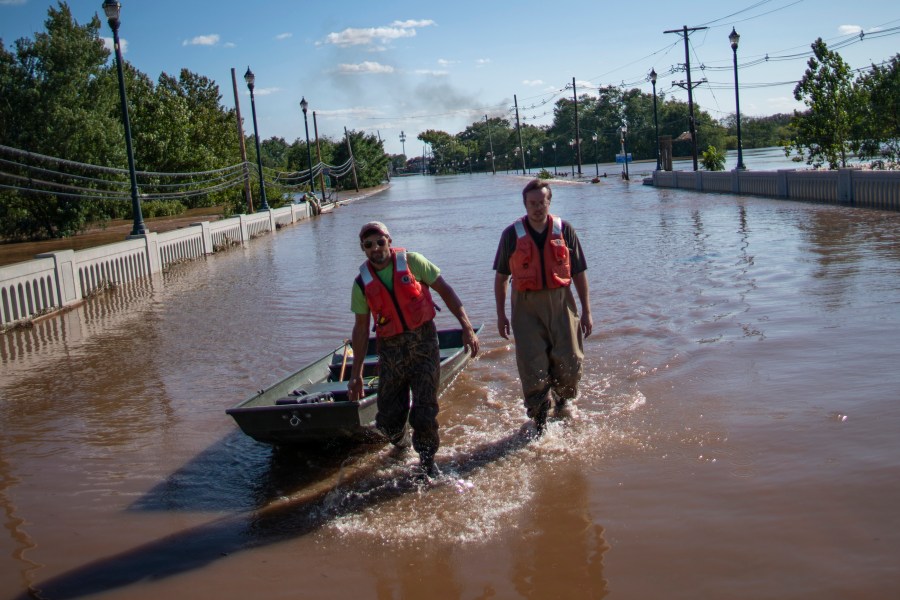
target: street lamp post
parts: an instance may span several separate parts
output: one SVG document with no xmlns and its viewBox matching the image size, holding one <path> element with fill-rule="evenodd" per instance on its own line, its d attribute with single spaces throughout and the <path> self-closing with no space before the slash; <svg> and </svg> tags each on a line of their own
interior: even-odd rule
<svg viewBox="0 0 900 600">
<path fill-rule="evenodd" d="M 731 47 L 733 51 L 734 78 L 735 84 L 736 116 L 737 138 L 738 157 L 737 170 L 744 170 L 746 168 L 743 162 L 742 152 L 741 121 L 739 105 L 738 65 L 737 60 L 737 49 L 740 36 L 733 27 L 732 31 L 729 36 Z"/>
<path fill-rule="evenodd" d="M 558 175 L 557 174 L 557 162 L 558 164 L 557 157 L 557 144 L 558 143 L 554 142 L 552 144 L 552 148 L 554 152 L 554 176 Z"/>
<path fill-rule="evenodd" d="M 650 74 L 651 84 L 652 82 L 653 96 L 654 120 L 656 136 L 656 169 L 658 172 L 661 168 L 661 164 L 659 148 L 659 132 L 657 110 L 657 99 L 656 90 L 657 74 L 652 67 Z"/>
<path fill-rule="evenodd" d="M 120 15 L 121 3 L 115 0 L 105 0 L 102 6 L 108 20 L 109 25 L 113 32 L 114 43 L 123 123 L 126 141 L 126 147 L 130 178 L 133 215 L 133 227 L 131 236 L 145 235 L 148 231 L 143 220 L 141 207 L 137 184 L 136 172 L 125 86 L 119 37 L 118 32 L 120 24 Z"/>
<path fill-rule="evenodd" d="M 406 159 L 405 150 L 405 144 L 406 138 L 405 134 L 402 130 L 399 138 L 401 142 L 403 150 L 404 159 Z"/>
<path fill-rule="evenodd" d="M 599 177 L 599 157 L 598 136 L 596 132 L 592 134 L 592 138 L 595 144 L 595 176 Z"/>
<path fill-rule="evenodd" d="M 248 66 L 248 68 L 244 76 L 246 82 L 251 96 L 251 105 L 254 129 L 255 143 L 257 158 L 258 173 L 260 189 L 260 194 L 262 203 L 259 211 L 269 210 L 264 182 L 261 158 L 260 144 L 259 139 L 255 106 L 254 90 L 255 86 L 255 76 Z"/>
<path fill-rule="evenodd" d="M 627 147 L 627 125 L 623 124 L 621 127 L 622 150 L 624 166 L 623 177 L 625 181 L 629 180 L 628 158 Z"/>
<path fill-rule="evenodd" d="M 304 119 L 308 161 L 308 165 L 310 181 L 310 190 L 314 192 L 314 182 L 312 168 L 310 142 L 308 132 L 308 121 L 307 119 L 308 103 L 302 96 L 300 104 Z M 323 186 L 321 191 L 322 193 L 322 202 L 324 203 L 326 199 L 324 184 L 324 180 L 319 183 Z"/>
</svg>

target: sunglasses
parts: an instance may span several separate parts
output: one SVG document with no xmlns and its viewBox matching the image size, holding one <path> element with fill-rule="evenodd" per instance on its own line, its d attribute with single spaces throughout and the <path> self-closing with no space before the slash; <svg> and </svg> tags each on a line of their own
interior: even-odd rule
<svg viewBox="0 0 900 600">
<path fill-rule="evenodd" d="M 384 247 L 387 243 L 387 238 L 381 238 L 375 241 L 369 240 L 363 242 L 363 246 L 365 249 L 369 249 L 373 248 L 376 244 L 380 247 Z"/>
</svg>

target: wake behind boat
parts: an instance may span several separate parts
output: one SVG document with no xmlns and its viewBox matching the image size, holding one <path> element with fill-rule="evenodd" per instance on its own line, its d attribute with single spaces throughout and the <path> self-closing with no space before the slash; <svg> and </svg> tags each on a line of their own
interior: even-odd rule
<svg viewBox="0 0 900 600">
<path fill-rule="evenodd" d="M 261 442 L 277 445 L 312 443 L 343 439 L 363 438 L 373 433 L 376 411 L 378 360 L 375 337 L 369 339 L 363 370 L 364 396 L 358 401 L 349 401 L 347 385 L 353 361 L 351 345 L 349 340 L 331 352 L 227 411 L 233 417 L 244 433 Z M 441 364 L 439 393 L 443 392 L 465 366 L 470 358 L 470 351 L 463 347 L 461 329 L 438 330 Z M 478 326 L 476 333 L 480 332 L 483 326 Z"/>
</svg>

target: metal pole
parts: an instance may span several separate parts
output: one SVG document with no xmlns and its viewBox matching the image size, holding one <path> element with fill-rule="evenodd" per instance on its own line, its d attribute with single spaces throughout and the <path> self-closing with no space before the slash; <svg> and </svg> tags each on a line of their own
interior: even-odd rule
<svg viewBox="0 0 900 600">
<path fill-rule="evenodd" d="M 629 174 L 628 162 L 627 143 L 627 129 L 624 125 L 622 128 L 622 133 L 623 153 L 624 157 L 625 179 L 627 181 L 630 179 Z"/>
<path fill-rule="evenodd" d="M 658 172 L 661 168 L 661 162 L 659 148 L 659 131 L 657 111 L 657 101 L 656 88 L 657 74 L 653 68 L 650 74 L 652 84 L 653 92 L 654 123 L 655 124 L 656 140 L 656 169 Z"/>
<path fill-rule="evenodd" d="M 125 86 L 119 37 L 118 32 L 120 23 L 118 14 L 119 14 L 120 3 L 110 0 L 106 0 L 103 5 L 108 17 L 108 22 L 113 32 L 119 89 L 123 123 L 126 141 L 126 148 L 130 178 L 133 215 L 133 227 L 131 235 L 135 236 L 144 235 L 148 232 L 143 220 L 140 200 L 138 192 L 135 164 Z M 110 13 L 114 8 L 115 14 Z"/>
<path fill-rule="evenodd" d="M 557 155 L 556 149 L 557 151 L 557 146 L 556 142 L 552 142 L 552 146 L 554 153 L 554 176 L 557 176 L 557 166 L 558 162 Z"/>
<path fill-rule="evenodd" d="M 311 149 L 308 132 L 308 125 L 307 112 L 308 104 L 303 96 L 300 103 L 303 112 L 308 161 L 309 183 L 310 189 L 314 194 L 314 178 L 311 160 Z M 322 203 L 326 201 L 324 190 L 322 192 Z"/>
<path fill-rule="evenodd" d="M 742 151 L 741 122 L 739 103 L 738 65 L 737 60 L 737 52 L 739 37 L 733 26 L 733 29 L 729 37 L 733 51 L 734 78 L 735 84 L 736 114 L 737 138 L 738 155 L 737 170 L 745 170 L 746 168 L 743 162 Z"/>
<path fill-rule="evenodd" d="M 259 137 L 258 133 L 257 120 L 255 108 L 255 100 L 254 96 L 255 78 L 248 65 L 248 69 L 244 76 L 247 82 L 251 97 L 251 105 L 254 128 L 255 143 L 257 158 L 258 173 L 260 188 L 260 194 L 262 202 L 260 211 L 269 210 L 265 188 L 263 175 Z"/>
<path fill-rule="evenodd" d="M 579 178 L 582 174 L 581 165 L 582 167 L 582 161 L 580 149 L 580 138 L 578 114 L 578 107 L 575 76 L 573 79 L 574 114 L 575 124 L 575 143 Z"/>
<path fill-rule="evenodd" d="M 598 134 L 595 132 L 592 137 L 595 144 L 595 176 L 599 177 L 599 151 L 598 138 Z"/>
</svg>

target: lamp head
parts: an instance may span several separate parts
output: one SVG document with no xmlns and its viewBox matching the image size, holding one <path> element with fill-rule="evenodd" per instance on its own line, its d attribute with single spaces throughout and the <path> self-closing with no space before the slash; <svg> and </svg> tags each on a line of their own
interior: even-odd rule
<svg viewBox="0 0 900 600">
<path fill-rule="evenodd" d="M 732 31 L 729 35 L 729 39 L 731 44 L 731 48 L 736 51 L 738 47 L 740 36 L 733 27 Z"/>
<path fill-rule="evenodd" d="M 308 103 L 305 99 L 303 96 L 300 102 L 300 106 L 302 110 L 303 113 L 306 114 L 308 109 Z"/>
<path fill-rule="evenodd" d="M 116 0 L 105 0 L 102 6 L 109 23 L 114 30 L 118 27 L 120 14 L 121 4 Z"/>
<path fill-rule="evenodd" d="M 656 73 L 654 68 L 652 68 L 650 74 L 650 79 L 654 86 L 657 81 L 657 73 Z"/>
<path fill-rule="evenodd" d="M 255 76 L 248 65 L 248 68 L 244 75 L 245 82 L 247 83 L 248 88 L 252 91 L 254 88 Z"/>
</svg>

